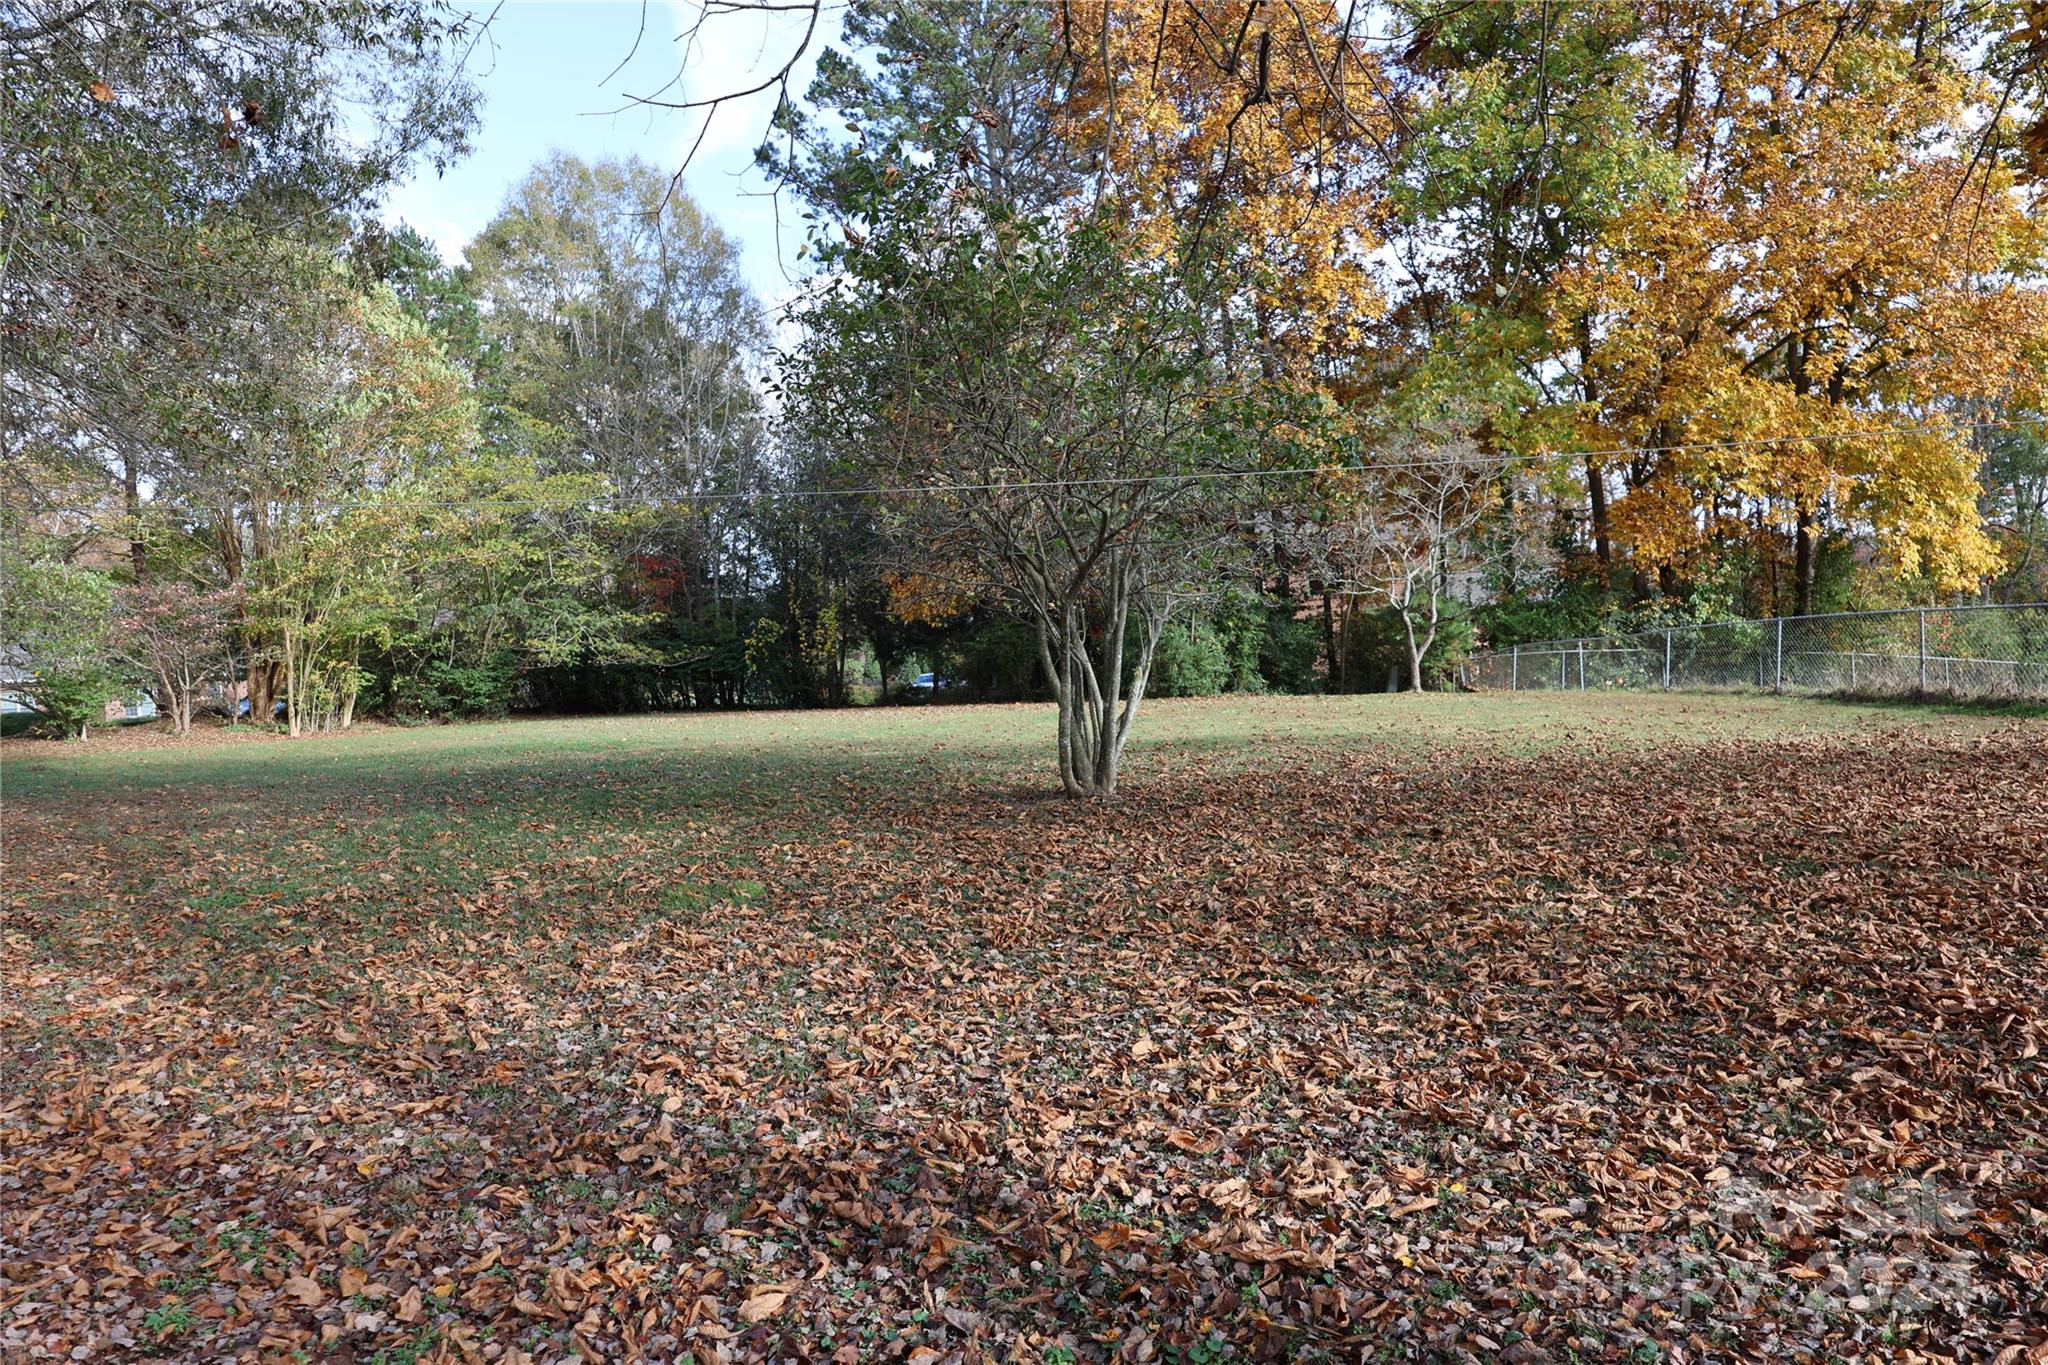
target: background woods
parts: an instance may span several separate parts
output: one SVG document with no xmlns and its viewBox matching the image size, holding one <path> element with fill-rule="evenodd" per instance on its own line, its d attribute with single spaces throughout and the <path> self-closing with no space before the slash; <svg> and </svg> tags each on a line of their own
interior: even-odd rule
<svg viewBox="0 0 2048 1365">
<path fill-rule="evenodd" d="M 1059 699 L 1063 783 L 1104 790 L 1144 692 L 1430 686 L 1470 647 L 1660 621 L 2042 595 L 2048 452 L 2040 425 L 2048 314 L 2042 283 L 2040 14 L 2024 5 L 1398 4 L 1370 12 L 1321 3 L 853 4 L 831 24 L 800 29 L 756 166 L 779 191 L 803 276 L 771 307 L 746 287 L 735 244 L 656 166 L 547 155 L 455 263 L 375 208 L 400 177 L 463 155 L 478 113 L 464 67 L 483 35 L 476 17 L 424 3 L 291 10 L 231 0 L 175 8 L 18 5 L 3 25 L 9 649 L 44 697 L 144 691 L 181 727 L 195 707 L 327 729 L 359 718 L 843 702 L 906 695 Z M 198 647 L 167 660 L 161 624 L 191 612 Z"/>
</svg>

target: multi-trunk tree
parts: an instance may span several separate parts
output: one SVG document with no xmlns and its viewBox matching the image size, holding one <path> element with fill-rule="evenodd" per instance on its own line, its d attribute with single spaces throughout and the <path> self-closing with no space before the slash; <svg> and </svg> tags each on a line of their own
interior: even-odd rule
<svg viewBox="0 0 2048 1365">
<path fill-rule="evenodd" d="M 1498 515 L 1500 489 L 1513 473 L 1514 457 L 1483 449 L 1470 435 L 1425 431 L 1395 433 L 1376 442 L 1361 471 L 1335 477 L 1326 500 L 1334 513 L 1317 541 L 1323 560 L 1319 567 L 1329 581 L 1344 586 L 1348 623 L 1359 606 L 1384 606 L 1400 621 L 1407 659 L 1406 686 L 1415 693 L 1425 690 L 1424 664 L 1436 644 L 1448 604 L 1470 599 L 1500 542 L 1482 531 Z"/>
<path fill-rule="evenodd" d="M 269 689 L 255 684 L 275 677 L 287 702 L 289 730 L 344 728 L 351 722 L 369 650 L 387 645 L 408 588 L 400 546 L 383 511 L 397 489 L 428 483 L 427 472 L 454 465 L 470 455 L 476 441 L 476 406 L 465 377 L 418 320 L 405 313 L 389 290 L 357 294 L 337 282 L 331 293 L 314 293 L 290 319 L 276 319 L 250 392 L 268 396 L 268 407 L 239 406 L 222 415 L 245 424 L 240 434 L 250 452 L 215 490 L 225 501 L 212 535 L 234 582 L 246 584 L 249 606 L 245 627 L 252 659 L 252 701 L 267 702 Z"/>
<path fill-rule="evenodd" d="M 1315 39 L 1345 43 L 1334 7 L 1300 27 L 1268 30 L 1253 6 L 1018 7 L 855 5 L 849 31 L 883 50 L 873 64 L 825 56 L 809 114 L 789 113 L 766 161 L 819 211 L 827 227 L 812 242 L 824 264 L 792 380 L 791 416 L 807 441 L 847 450 L 868 484 L 916 491 L 880 496 L 900 576 L 941 585 L 956 600 L 1001 600 L 1031 625 L 1055 700 L 1062 786 L 1075 796 L 1110 793 L 1168 616 L 1221 581 L 1212 562 L 1240 539 L 1242 523 L 1218 504 L 1295 432 L 1277 413 L 1321 378 L 1381 305 L 1368 262 L 1375 243 L 1371 191 L 1348 156 L 1374 131 L 1349 117 L 1316 73 Z M 1372 73 L 1340 62 L 1330 72 L 1343 85 L 1364 85 Z M 840 109 L 847 136 L 821 116 Z"/>
<path fill-rule="evenodd" d="M 1102 224 L 1015 216 L 937 176 L 903 178 L 880 191 L 871 235 L 833 252 L 834 274 L 802 314 L 809 340 L 785 381 L 791 421 L 854 452 L 878 489 L 874 500 L 897 545 L 915 545 L 924 572 L 965 596 L 998 598 L 1029 623 L 1057 713 L 1056 745 L 1062 789 L 1072 796 L 1113 795 L 1161 633 L 1173 611 L 1208 582 L 1205 560 L 1229 542 L 1229 520 L 1218 516 L 1215 472 L 1243 465 L 1246 428 L 1232 408 L 1247 386 L 1213 355 L 1200 272 L 1164 269 Z"/>
<path fill-rule="evenodd" d="M 114 594 L 111 636 L 116 657 L 147 681 L 161 714 L 169 719 L 176 735 L 190 732 L 196 708 L 209 684 L 222 682 L 228 675 L 230 626 L 242 615 L 238 590 L 207 587 L 176 579 L 157 579 L 125 586 Z"/>
</svg>

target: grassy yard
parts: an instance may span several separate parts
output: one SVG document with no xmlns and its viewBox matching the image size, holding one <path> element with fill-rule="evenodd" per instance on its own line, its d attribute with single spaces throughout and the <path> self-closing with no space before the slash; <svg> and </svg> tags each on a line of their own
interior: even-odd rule
<svg viewBox="0 0 2048 1365">
<path fill-rule="evenodd" d="M 1052 799 L 1049 710 L 993 707 L 546 721 L 280 742 L 0 744 L 6 854 L 0 949 L 0 1359 L 612 1360 L 1509 1360 L 2028 1360 L 2048 1338 L 2048 721 L 1768 698 L 1554 694 L 1159 702 L 1148 705 L 1117 802 L 1089 807 Z"/>
</svg>

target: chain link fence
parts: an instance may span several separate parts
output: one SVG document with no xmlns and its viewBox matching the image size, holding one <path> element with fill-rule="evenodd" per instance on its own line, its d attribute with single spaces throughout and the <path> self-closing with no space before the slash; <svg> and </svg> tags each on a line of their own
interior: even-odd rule
<svg viewBox="0 0 2048 1365">
<path fill-rule="evenodd" d="M 1724 689 L 1886 695 L 1936 695 L 1997 699 L 2048 699 L 2048 603 L 1982 605 L 1734 621 L 1520 645 L 1476 655 L 1458 670 L 1463 685 L 1478 690 L 1582 690 L 1598 688 Z"/>
</svg>

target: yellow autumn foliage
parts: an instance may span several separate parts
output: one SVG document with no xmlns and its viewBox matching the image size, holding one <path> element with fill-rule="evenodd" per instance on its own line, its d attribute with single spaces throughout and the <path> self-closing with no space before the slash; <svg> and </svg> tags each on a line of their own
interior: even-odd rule
<svg viewBox="0 0 2048 1365">
<path fill-rule="evenodd" d="M 1250 0 L 1064 0 L 1055 14 L 1059 40 L 1072 55 L 1078 72 L 1060 110 L 1067 138 L 1096 157 L 1101 189 L 1125 218 L 1134 245 L 1161 258 L 1181 257 L 1197 247 L 1217 251 L 1244 288 L 1261 362 L 1269 375 L 1301 373 L 1308 361 L 1352 348 L 1386 305 L 1370 261 L 1384 223 L 1383 187 L 1360 150 L 1391 133 L 1378 93 L 1385 79 L 1376 55 L 1347 35 L 1345 11 L 1327 2 L 1274 6 Z"/>
<path fill-rule="evenodd" d="M 2044 255 L 2043 226 L 2009 171 L 1972 141 L 1972 130 L 1996 91 L 1915 39 L 1924 6 L 1882 3 L 1860 8 L 1853 22 L 1832 10 L 1761 3 L 1666 5 L 1654 36 L 1672 76 L 1664 105 L 1648 114 L 1658 136 L 1687 161 L 1685 186 L 1673 200 L 1633 205 L 1586 258 L 1562 274 L 1550 306 L 1560 336 L 1590 320 L 1597 342 L 1586 352 L 1579 437 L 1587 447 L 1642 450 L 1612 517 L 1615 534 L 1651 564 L 1677 564 L 1753 522 L 1866 527 L 1893 567 L 1953 590 L 1972 588 L 1999 560 L 1977 512 L 1976 451 L 1947 429 L 1981 405 L 2040 393 L 2048 301 L 2034 274 Z M 1726 448 L 1658 452 L 1657 447 L 1731 442 Z"/>
</svg>

